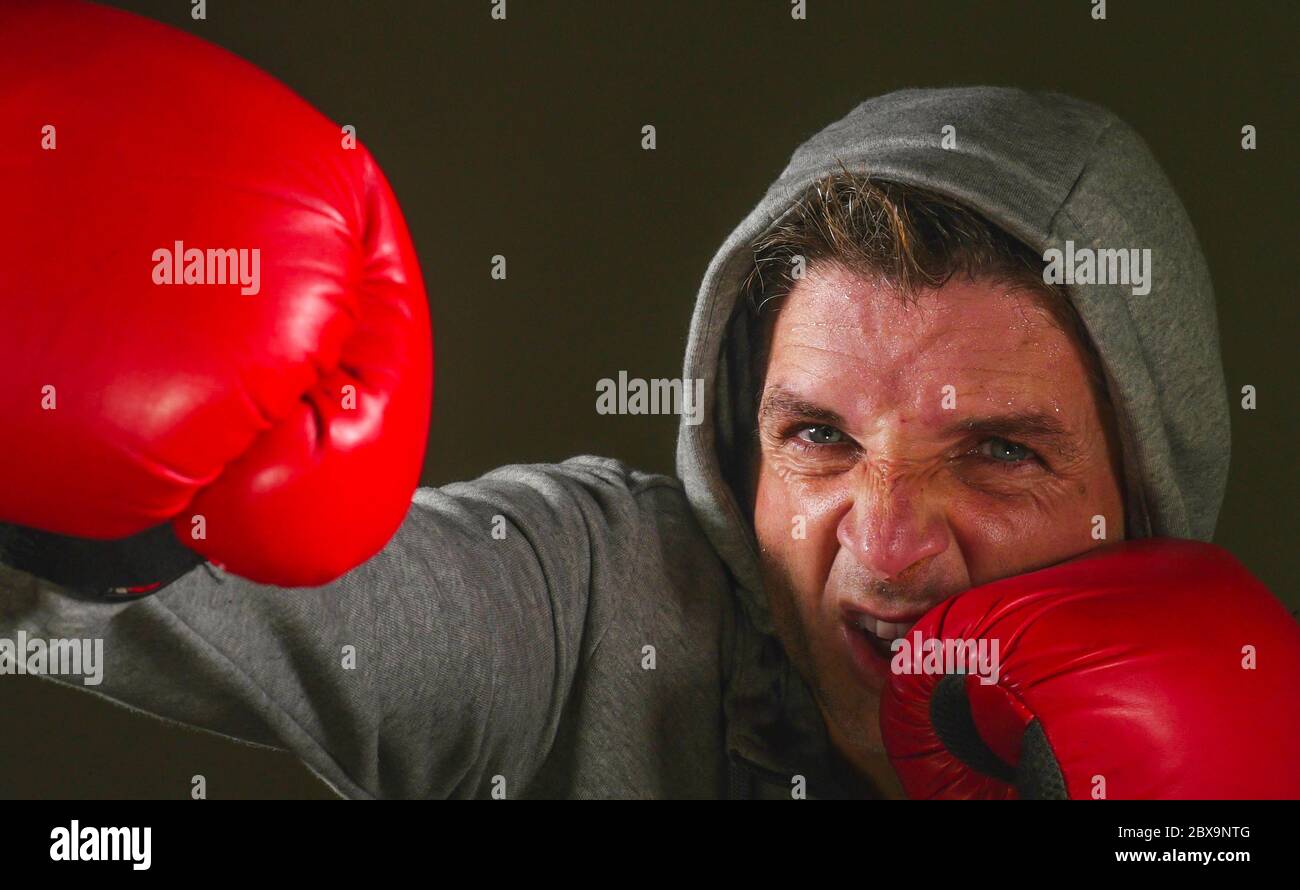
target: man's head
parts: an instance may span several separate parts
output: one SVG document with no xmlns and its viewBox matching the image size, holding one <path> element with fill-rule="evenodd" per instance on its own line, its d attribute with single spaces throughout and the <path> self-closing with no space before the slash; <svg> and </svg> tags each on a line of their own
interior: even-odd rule
<svg viewBox="0 0 1300 890">
<path fill-rule="evenodd" d="M 1053 564 L 1100 544 L 1097 517 L 1104 517 L 1106 540 L 1124 536 L 1122 473 L 1112 413 L 1097 353 L 1064 294 L 1043 283 L 1041 257 L 975 213 L 935 194 L 844 172 L 818 182 L 780 223 L 755 243 L 756 265 L 747 287 L 754 313 L 760 386 L 756 448 L 751 491 L 764 581 L 775 625 L 793 662 L 812 686 L 836 745 L 852 762 L 879 750 L 877 704 L 888 666 L 888 642 L 941 600 L 974 586 Z"/>
</svg>

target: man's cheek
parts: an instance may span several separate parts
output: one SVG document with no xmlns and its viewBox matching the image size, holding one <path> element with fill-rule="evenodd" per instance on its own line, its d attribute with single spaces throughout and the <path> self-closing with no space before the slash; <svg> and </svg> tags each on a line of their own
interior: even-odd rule
<svg viewBox="0 0 1300 890">
<path fill-rule="evenodd" d="M 1095 545 L 1088 537 L 1088 516 L 1080 504 L 1025 498 L 1012 502 L 996 501 L 980 498 L 968 498 L 950 504 L 949 516 L 954 535 L 965 557 L 970 586 L 977 586 L 1051 565 L 1078 554 Z"/>
<path fill-rule="evenodd" d="M 822 550 L 828 535 L 832 542 L 835 536 L 833 503 L 822 492 L 815 495 L 804 486 L 789 481 L 776 474 L 770 474 L 760 485 L 756 502 L 755 528 L 761 544 L 770 550 L 783 553 L 814 553 Z"/>
</svg>

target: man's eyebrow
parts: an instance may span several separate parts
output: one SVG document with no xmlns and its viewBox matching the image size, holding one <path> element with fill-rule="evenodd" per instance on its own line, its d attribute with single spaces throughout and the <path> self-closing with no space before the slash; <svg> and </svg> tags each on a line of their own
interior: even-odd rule
<svg viewBox="0 0 1300 890">
<path fill-rule="evenodd" d="M 940 431 L 940 436 L 949 437 L 976 435 L 1008 439 L 1015 441 L 1024 440 L 1042 447 L 1051 448 L 1067 458 L 1079 454 L 1080 446 L 1076 437 L 1062 421 L 1052 414 L 1035 409 L 965 418 L 949 424 Z M 759 411 L 760 421 L 795 417 L 815 423 L 821 423 L 842 428 L 845 420 L 838 413 L 815 403 L 783 387 L 777 386 L 765 392 Z"/>
<path fill-rule="evenodd" d="M 950 424 L 942 430 L 942 435 L 951 436 L 975 434 L 1012 440 L 1026 440 L 1051 447 L 1067 456 L 1077 453 L 1078 443 L 1073 433 L 1055 416 L 1042 411 L 1031 410 L 966 418 Z"/>
<path fill-rule="evenodd" d="M 772 418 L 795 417 L 832 426 L 840 427 L 844 425 L 843 418 L 836 412 L 816 404 L 783 387 L 777 386 L 767 391 L 764 395 L 759 413 L 760 420 L 768 420 Z"/>
</svg>

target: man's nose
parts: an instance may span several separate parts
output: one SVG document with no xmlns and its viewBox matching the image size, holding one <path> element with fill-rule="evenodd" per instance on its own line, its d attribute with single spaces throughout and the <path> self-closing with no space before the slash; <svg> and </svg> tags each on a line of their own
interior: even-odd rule
<svg viewBox="0 0 1300 890">
<path fill-rule="evenodd" d="M 941 511 L 927 501 L 924 481 L 877 468 L 861 467 L 851 506 L 840 520 L 837 530 L 838 541 L 877 580 L 896 579 L 911 567 L 943 552 L 947 548 L 949 537 Z"/>
</svg>

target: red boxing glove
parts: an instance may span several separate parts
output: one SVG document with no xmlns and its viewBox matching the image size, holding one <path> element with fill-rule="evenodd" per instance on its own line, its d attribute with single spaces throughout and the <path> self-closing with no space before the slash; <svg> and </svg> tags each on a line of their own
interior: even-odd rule
<svg viewBox="0 0 1300 890">
<path fill-rule="evenodd" d="M 9 210 L 2 223 L 6 257 L 0 265 L 0 424 L 0 522 L 83 539 L 123 539 L 167 523 L 183 545 L 253 581 L 290 586 L 323 584 L 367 559 L 387 542 L 405 515 L 421 471 L 432 393 L 432 347 L 427 305 L 416 257 L 394 196 L 369 153 L 276 80 L 220 48 L 143 17 L 82 2 L 48 0 L 0 9 L 0 152 Z"/>
<path fill-rule="evenodd" d="M 885 747 L 908 795 L 914 798 L 1204 798 L 1300 798 L 1300 627 L 1281 604 L 1228 553 L 1210 544 L 1150 538 L 1106 547 L 1064 564 L 986 585 L 949 599 L 923 617 L 909 635 L 909 644 L 944 641 L 954 656 L 966 640 L 967 674 L 893 673 L 880 708 Z M 982 642 L 996 669 L 980 680 L 970 657 Z"/>
</svg>

